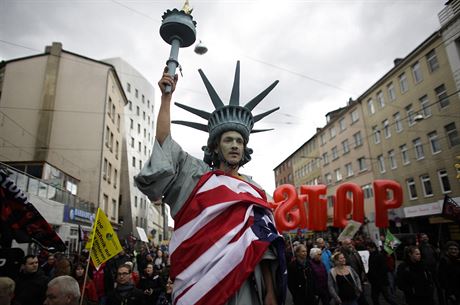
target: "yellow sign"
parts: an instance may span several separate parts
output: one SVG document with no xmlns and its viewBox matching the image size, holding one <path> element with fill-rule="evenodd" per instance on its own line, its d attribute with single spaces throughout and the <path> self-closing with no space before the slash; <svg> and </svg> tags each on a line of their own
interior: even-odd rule
<svg viewBox="0 0 460 305">
<path fill-rule="evenodd" d="M 102 210 L 98 208 L 96 219 L 91 232 L 90 238 L 86 246 L 87 249 L 90 249 L 91 258 L 96 268 L 97 268 L 103 263 L 111 258 L 117 254 L 123 249 L 118 239 L 117 235 L 114 231 L 107 217 Z"/>
</svg>

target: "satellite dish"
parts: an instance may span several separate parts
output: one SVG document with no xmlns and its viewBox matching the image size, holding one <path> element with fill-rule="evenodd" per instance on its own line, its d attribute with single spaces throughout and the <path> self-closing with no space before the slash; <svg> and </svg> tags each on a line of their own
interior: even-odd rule
<svg viewBox="0 0 460 305">
<path fill-rule="evenodd" d="M 201 40 L 195 45 L 195 50 L 194 48 L 195 53 L 199 54 L 200 55 L 201 55 L 205 54 L 208 50 L 208 48 L 203 44 Z"/>
</svg>

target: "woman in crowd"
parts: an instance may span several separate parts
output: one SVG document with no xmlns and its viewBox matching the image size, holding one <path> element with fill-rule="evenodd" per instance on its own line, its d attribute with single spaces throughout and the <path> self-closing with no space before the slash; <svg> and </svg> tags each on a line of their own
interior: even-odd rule
<svg viewBox="0 0 460 305">
<path fill-rule="evenodd" d="M 434 284 L 432 275 L 421 259 L 421 253 L 417 246 L 409 246 L 406 250 L 405 261 L 400 264 L 397 269 L 396 281 L 398 288 L 404 292 L 405 300 L 408 305 L 434 305 L 433 295 L 434 291 Z"/>
<path fill-rule="evenodd" d="M 288 267 L 288 287 L 292 295 L 293 299 L 294 305 L 307 305 L 313 304 L 314 299 L 313 288 L 313 276 L 311 270 L 307 261 L 307 249 L 305 245 L 301 244 L 295 248 L 295 260 L 290 263 Z"/>
<path fill-rule="evenodd" d="M 325 266 L 322 261 L 322 250 L 319 248 L 312 248 L 310 251 L 310 256 L 309 265 L 312 272 L 313 280 L 313 284 L 314 288 L 313 289 L 314 295 L 318 297 L 322 305 L 329 305 L 329 301 L 330 299 L 328 289 L 328 275 Z"/>
<path fill-rule="evenodd" d="M 352 305 L 358 305 L 357 301 L 362 291 L 361 282 L 357 273 L 352 267 L 346 265 L 346 260 L 344 254 L 340 252 L 336 252 L 332 257 L 335 267 L 331 268 L 328 278 L 329 291 L 331 298 L 331 304 Z"/>
<path fill-rule="evenodd" d="M 144 274 L 141 277 L 138 288 L 142 290 L 144 294 L 145 298 L 147 304 L 156 304 L 160 294 L 164 289 L 163 279 L 159 276 L 158 272 L 152 263 L 147 263 L 147 264 L 144 270 Z"/>
<path fill-rule="evenodd" d="M 77 281 L 79 285 L 81 295 L 83 295 L 83 305 L 94 305 L 98 304 L 98 297 L 95 285 L 93 281 L 89 276 L 87 277 L 85 287 L 83 287 L 85 279 L 85 274 L 86 270 L 84 265 L 78 262 L 73 272 L 73 276 Z"/>
</svg>

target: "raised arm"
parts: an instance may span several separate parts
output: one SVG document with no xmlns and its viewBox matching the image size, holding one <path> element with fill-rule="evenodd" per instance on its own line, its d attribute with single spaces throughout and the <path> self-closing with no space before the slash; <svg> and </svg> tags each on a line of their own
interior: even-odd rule
<svg viewBox="0 0 460 305">
<path fill-rule="evenodd" d="M 178 78 L 177 74 L 173 77 L 167 73 L 169 68 L 165 67 L 162 77 L 158 83 L 158 85 L 162 93 L 161 98 L 161 103 L 158 115 L 157 121 L 156 138 L 160 145 L 162 145 L 164 141 L 171 131 L 170 109 L 172 97 L 172 93 L 174 92 Z M 171 85 L 171 92 L 166 94 L 165 89 L 167 85 Z"/>
</svg>

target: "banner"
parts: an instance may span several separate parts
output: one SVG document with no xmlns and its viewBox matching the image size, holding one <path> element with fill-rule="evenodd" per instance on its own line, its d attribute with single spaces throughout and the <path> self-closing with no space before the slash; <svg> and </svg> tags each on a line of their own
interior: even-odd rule
<svg viewBox="0 0 460 305">
<path fill-rule="evenodd" d="M 16 185 L 14 181 L 10 179 L 8 171 L 0 168 L 0 230 L 1 234 L 0 241 L 1 248 L 11 248 L 13 238 L 17 243 L 35 243 L 41 247 L 51 252 L 59 251 L 63 253 L 66 249 L 65 244 L 39 212 L 28 200 L 27 195 Z"/>
<path fill-rule="evenodd" d="M 453 200 L 452 198 L 447 195 L 445 195 L 443 205 L 442 211 L 442 215 L 446 217 L 447 218 L 454 220 L 458 222 L 460 221 L 460 205 Z"/>
<path fill-rule="evenodd" d="M 96 219 L 93 226 L 90 239 L 85 247 L 90 250 L 92 262 L 97 269 L 101 264 L 105 262 L 117 254 L 123 249 L 118 239 L 117 235 L 114 231 L 111 224 L 107 217 L 102 210 L 98 208 Z"/>
<path fill-rule="evenodd" d="M 352 220 L 348 220 L 348 223 L 341 233 L 338 238 L 338 241 L 342 241 L 348 238 L 348 239 L 352 239 L 354 236 L 358 231 L 362 224 L 359 222 Z"/>
<path fill-rule="evenodd" d="M 384 249 L 387 253 L 391 255 L 394 251 L 401 243 L 402 242 L 398 239 L 387 229 L 386 232 L 386 237 L 384 243 Z"/>
</svg>

